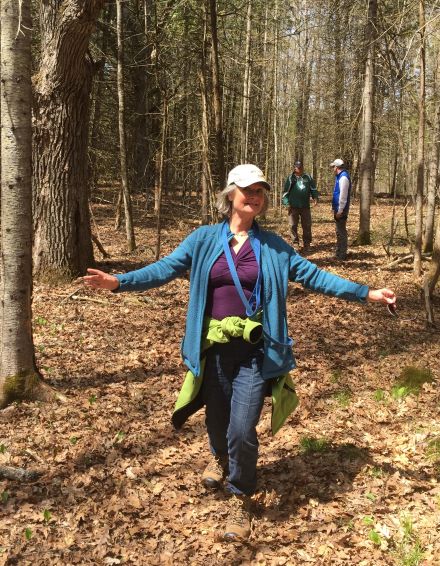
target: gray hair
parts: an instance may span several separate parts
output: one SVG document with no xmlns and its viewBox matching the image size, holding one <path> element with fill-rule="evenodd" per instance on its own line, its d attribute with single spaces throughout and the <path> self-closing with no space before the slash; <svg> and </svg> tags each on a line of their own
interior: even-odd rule
<svg viewBox="0 0 440 566">
<path fill-rule="evenodd" d="M 229 195 L 235 191 L 237 187 L 235 184 L 230 184 L 220 192 L 217 194 L 216 207 L 221 216 L 225 218 L 229 218 L 231 214 L 232 208 L 232 203 L 229 199 Z M 266 189 L 264 192 L 264 203 L 262 209 L 259 214 L 264 215 L 267 210 L 269 206 L 269 200 Z"/>
</svg>

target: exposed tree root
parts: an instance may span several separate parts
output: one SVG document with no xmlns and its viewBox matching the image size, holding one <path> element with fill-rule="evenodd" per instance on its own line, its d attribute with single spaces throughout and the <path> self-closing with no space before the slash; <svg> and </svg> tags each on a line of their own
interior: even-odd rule
<svg viewBox="0 0 440 566">
<path fill-rule="evenodd" d="M 62 403 L 67 402 L 67 398 L 62 394 L 45 383 L 38 371 L 34 370 L 31 372 L 15 376 L 7 376 L 2 383 L 0 390 L 0 409 L 4 408 L 16 401 L 31 401 L 52 402 L 57 401 Z"/>
</svg>

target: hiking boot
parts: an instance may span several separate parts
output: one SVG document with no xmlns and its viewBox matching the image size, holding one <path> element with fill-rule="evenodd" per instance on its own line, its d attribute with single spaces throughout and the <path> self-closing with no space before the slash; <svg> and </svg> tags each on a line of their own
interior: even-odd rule
<svg viewBox="0 0 440 566">
<path fill-rule="evenodd" d="M 227 541 L 245 540 L 249 537 L 251 530 L 251 522 L 250 511 L 251 501 L 250 497 L 233 495 L 228 501 L 229 507 L 227 522 L 223 537 Z"/>
<path fill-rule="evenodd" d="M 303 255 L 307 255 L 311 250 L 310 245 L 306 244 L 302 247 L 301 252 Z"/>
<path fill-rule="evenodd" d="M 224 478 L 226 474 L 226 470 L 227 462 L 226 458 L 222 458 L 217 456 L 212 455 L 210 461 L 203 472 L 202 477 L 202 483 L 206 488 L 213 489 L 219 489 Z"/>
</svg>

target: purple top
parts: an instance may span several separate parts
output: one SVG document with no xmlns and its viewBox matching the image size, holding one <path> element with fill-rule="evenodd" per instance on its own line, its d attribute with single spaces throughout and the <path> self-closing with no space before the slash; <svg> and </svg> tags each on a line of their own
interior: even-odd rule
<svg viewBox="0 0 440 566">
<path fill-rule="evenodd" d="M 228 316 L 238 316 L 246 318 L 246 311 L 235 286 L 230 272 L 225 254 L 223 253 L 213 265 L 210 273 L 205 314 L 215 319 L 220 320 Z M 236 254 L 231 246 L 231 253 L 234 264 L 245 295 L 248 300 L 251 296 L 258 276 L 258 266 L 254 252 L 248 238 Z"/>
</svg>

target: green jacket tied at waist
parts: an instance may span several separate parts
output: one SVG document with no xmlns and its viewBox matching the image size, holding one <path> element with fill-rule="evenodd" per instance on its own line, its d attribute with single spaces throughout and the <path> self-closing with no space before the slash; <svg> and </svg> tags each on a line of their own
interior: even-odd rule
<svg viewBox="0 0 440 566">
<path fill-rule="evenodd" d="M 257 320 L 246 319 L 236 316 L 229 316 L 220 321 L 212 318 L 205 318 L 203 330 L 201 365 L 201 372 L 200 377 L 195 377 L 191 371 L 187 372 L 184 382 L 175 405 L 172 421 L 175 428 L 179 429 L 191 415 L 198 411 L 203 405 L 202 390 L 203 374 L 207 350 L 216 343 L 227 343 L 232 338 L 241 337 L 248 342 L 256 344 L 261 340 L 263 331 L 262 323 Z M 299 401 L 295 391 L 293 381 L 288 373 L 271 380 L 272 412 L 271 424 L 272 434 L 276 434 L 287 418 L 297 406 Z"/>
</svg>

